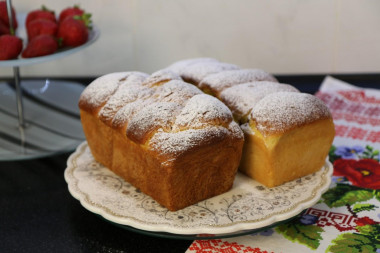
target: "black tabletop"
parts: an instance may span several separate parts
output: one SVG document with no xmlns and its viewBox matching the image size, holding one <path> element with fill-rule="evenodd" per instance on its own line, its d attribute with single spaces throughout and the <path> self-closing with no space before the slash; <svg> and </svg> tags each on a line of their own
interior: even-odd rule
<svg viewBox="0 0 380 253">
<path fill-rule="evenodd" d="M 66 162 L 70 152 L 44 158 L 20 161 L 10 161 L 0 162 L 0 252 L 105 252 L 109 253 L 118 252 L 185 252 L 192 240 L 169 239 L 145 235 L 120 228 L 108 222 L 83 208 L 79 202 L 70 195 L 63 174 L 66 167 Z M 313 93 L 317 90 L 323 79 L 324 75 L 308 75 L 300 76 L 290 75 L 288 76 L 277 76 L 280 82 L 292 84 L 304 92 Z M 356 85 L 365 87 L 380 88 L 380 75 L 336 75 L 336 77 Z M 84 78 L 79 81 L 85 84 L 90 82 L 92 78 Z"/>
</svg>

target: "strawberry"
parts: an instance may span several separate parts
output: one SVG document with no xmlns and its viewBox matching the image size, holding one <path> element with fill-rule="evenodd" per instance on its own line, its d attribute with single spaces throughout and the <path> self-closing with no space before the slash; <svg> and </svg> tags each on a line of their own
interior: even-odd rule
<svg viewBox="0 0 380 253">
<path fill-rule="evenodd" d="M 27 27 L 29 23 L 34 20 L 39 19 L 46 19 L 56 23 L 57 22 L 54 11 L 50 10 L 43 5 L 41 8 L 42 9 L 39 9 L 29 12 L 26 18 L 25 24 Z"/>
<path fill-rule="evenodd" d="M 88 39 L 88 29 L 85 24 L 85 22 L 82 17 L 78 16 L 72 16 L 67 18 L 59 24 L 57 36 L 58 38 L 62 39 L 62 44 L 63 46 L 74 47 L 84 44 Z"/>
<path fill-rule="evenodd" d="M 35 37 L 30 41 L 25 49 L 22 53 L 22 57 L 27 58 L 42 56 L 52 54 L 57 51 L 58 47 L 58 43 L 56 39 L 53 36 L 45 34 L 43 34 Z"/>
<path fill-rule="evenodd" d="M 1 47 L 0 54 L 0 60 L 7 60 L 17 58 L 20 53 L 22 50 L 22 40 L 19 38 L 13 35 L 7 35 L 9 34 L 0 36 L 0 49 Z"/>
<path fill-rule="evenodd" d="M 0 19 L 8 28 L 10 27 L 8 14 L 7 10 L 7 6 L 6 1 L 0 1 Z M 14 30 L 16 30 L 18 26 L 18 22 L 17 22 L 15 9 L 12 7 L 13 26 Z"/>
<path fill-rule="evenodd" d="M 67 18 L 67 17 L 76 16 L 81 16 L 85 13 L 83 9 L 82 9 L 77 5 L 72 6 L 74 7 L 69 7 L 61 11 L 60 15 L 59 16 L 59 22 L 61 22 Z"/>
<path fill-rule="evenodd" d="M 6 34 L 10 34 L 10 30 L 8 26 L 1 20 L 0 21 L 0 35 Z"/>
<path fill-rule="evenodd" d="M 46 34 L 54 36 L 56 35 L 58 29 L 58 25 L 54 22 L 50 20 L 44 19 L 37 19 L 33 20 L 28 24 L 26 28 L 27 28 L 28 39 L 29 41 L 33 39 L 34 37 L 42 34 Z"/>
</svg>

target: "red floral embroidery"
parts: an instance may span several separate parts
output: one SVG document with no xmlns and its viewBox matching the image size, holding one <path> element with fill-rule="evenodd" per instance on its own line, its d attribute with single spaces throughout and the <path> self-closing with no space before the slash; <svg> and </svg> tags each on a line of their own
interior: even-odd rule
<svg viewBox="0 0 380 253">
<path fill-rule="evenodd" d="M 318 209 L 314 208 L 309 208 L 306 212 L 305 214 L 313 215 L 318 217 L 318 219 L 316 223 L 317 226 L 322 227 L 326 227 L 333 226 L 338 230 L 341 232 L 352 230 L 355 230 L 355 226 L 357 225 L 356 220 L 357 220 L 353 215 L 343 214 L 345 213 L 332 212 L 325 210 Z"/>
<path fill-rule="evenodd" d="M 342 91 L 338 91 L 338 93 L 348 100 L 353 102 L 373 104 L 380 104 L 380 99 L 366 95 L 364 91 L 362 90 L 340 90 Z"/>
<path fill-rule="evenodd" d="M 267 251 L 263 251 L 258 248 L 252 248 L 248 246 L 241 245 L 234 242 L 223 241 L 219 239 L 215 239 L 211 240 L 195 240 L 189 248 L 189 252 L 200 253 L 232 253 L 236 252 L 249 253 L 268 253 Z"/>
<path fill-rule="evenodd" d="M 373 159 L 349 160 L 343 159 L 339 159 L 334 162 L 334 176 L 342 176 L 346 177 L 350 181 L 351 181 L 353 185 L 365 188 L 376 189 L 380 189 L 380 163 Z"/>
<path fill-rule="evenodd" d="M 372 225 L 377 224 L 379 223 L 375 221 L 368 217 L 363 217 L 361 218 L 357 218 L 356 221 L 355 221 L 358 226 Z"/>
</svg>

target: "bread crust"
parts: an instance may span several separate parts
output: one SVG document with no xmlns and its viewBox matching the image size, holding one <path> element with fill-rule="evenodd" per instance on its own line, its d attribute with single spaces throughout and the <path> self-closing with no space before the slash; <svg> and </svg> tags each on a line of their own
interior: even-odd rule
<svg viewBox="0 0 380 253">
<path fill-rule="evenodd" d="M 115 77 L 108 78 L 108 82 L 96 80 L 86 88 L 81 97 L 79 104 L 82 123 L 85 135 L 91 151 L 95 159 L 164 206 L 172 212 L 196 203 L 200 201 L 223 193 L 229 190 L 232 186 L 241 157 L 244 138 L 239 126 L 233 121 L 232 114 L 226 106 L 215 98 L 204 94 L 194 86 L 186 83 L 164 71 L 148 77 L 139 73 L 125 73 L 120 83 L 120 74 Z M 112 90 L 104 88 L 108 95 L 95 95 L 103 99 L 92 104 L 89 98 L 95 92 L 95 88 L 103 85 L 109 85 L 113 86 Z M 114 82 L 119 82 L 116 86 Z"/>
<path fill-rule="evenodd" d="M 218 71 L 204 75 L 205 71 L 195 71 L 201 68 L 207 69 L 206 65 L 210 65 L 210 69 L 218 70 L 217 64 L 225 65 L 217 61 L 198 61 L 194 59 L 175 63 L 171 66 L 178 66 L 182 68 L 174 69 L 180 76 L 185 78 L 192 77 L 191 81 L 204 91 L 222 100 L 232 111 L 235 119 L 240 125 L 243 130 L 245 137 L 242 160 L 238 170 L 268 187 L 273 187 L 309 174 L 321 169 L 327 156 L 335 134 L 334 126 L 331 114 L 326 105 L 316 97 L 308 94 L 301 93 L 291 85 L 281 84 L 271 75 L 262 70 L 254 69 L 242 69 L 224 70 L 220 66 Z M 185 66 L 187 62 L 191 62 L 191 66 Z"/>
<path fill-rule="evenodd" d="M 250 126 L 243 127 L 243 131 L 245 135 L 245 141 L 242 158 L 239 170 L 248 176 L 268 187 L 274 187 L 282 184 L 313 173 L 321 169 L 324 164 L 334 137 L 334 125 L 331 118 L 326 118 L 302 125 L 278 134 L 263 135 L 254 124 Z"/>
</svg>

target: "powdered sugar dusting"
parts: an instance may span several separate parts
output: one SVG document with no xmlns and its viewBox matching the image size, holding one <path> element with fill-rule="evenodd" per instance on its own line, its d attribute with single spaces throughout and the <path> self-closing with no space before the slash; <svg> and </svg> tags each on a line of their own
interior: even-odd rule
<svg viewBox="0 0 380 253">
<path fill-rule="evenodd" d="M 165 132 L 161 130 L 156 133 L 152 138 L 148 144 L 155 150 L 163 154 L 171 154 L 175 156 L 192 149 L 192 148 L 197 147 L 202 143 L 206 145 L 215 140 L 216 139 L 222 139 L 230 134 L 226 128 L 222 127 L 207 127 L 209 128 L 197 129 L 190 129 L 178 132 Z"/>
<path fill-rule="evenodd" d="M 240 127 L 243 132 L 244 133 L 249 135 L 253 135 L 255 134 L 251 127 L 250 128 L 248 121 L 247 123 L 241 124 Z"/>
<path fill-rule="evenodd" d="M 174 63 L 168 67 L 166 69 L 179 74 L 180 75 L 182 75 L 184 70 L 189 66 L 193 64 L 211 62 L 219 62 L 215 59 L 211 58 L 190 58 L 192 59 L 187 59 L 179 61 L 178 61 Z"/>
<path fill-rule="evenodd" d="M 162 114 L 158 109 L 161 107 L 150 107 L 151 104 L 160 102 L 161 103 L 174 103 L 181 105 L 186 102 L 189 98 L 202 93 L 199 89 L 192 85 L 179 80 L 172 80 L 159 86 L 153 86 L 149 88 L 148 86 L 141 86 L 134 90 L 130 89 L 126 89 L 126 92 L 130 91 L 130 94 L 125 96 L 135 98 L 136 102 L 131 103 L 134 99 L 129 100 L 118 100 L 123 106 L 118 110 L 113 119 L 112 124 L 119 127 L 122 125 L 132 121 L 136 114 L 141 115 L 140 121 L 151 121 L 151 115 L 156 114 Z M 146 111 L 146 115 L 142 114 L 141 110 Z M 146 107 L 150 108 L 150 112 L 145 110 Z M 169 122 L 169 119 L 165 120 Z"/>
<path fill-rule="evenodd" d="M 200 62 L 202 63 L 193 64 L 189 66 L 180 73 L 181 77 L 186 80 L 190 80 L 193 82 L 200 83 L 206 76 L 223 71 L 230 70 L 236 70 L 240 68 L 236 65 L 227 63 L 217 62 Z"/>
<path fill-rule="evenodd" d="M 228 128 L 231 133 L 233 133 L 230 135 L 237 139 L 244 139 L 244 135 L 241 128 L 235 121 L 231 121 L 229 124 Z"/>
<path fill-rule="evenodd" d="M 134 72 L 129 72 L 130 74 L 124 79 L 119 80 L 120 83 L 123 84 L 141 84 L 149 75 L 145 73 L 136 71 L 132 71 Z"/>
<path fill-rule="evenodd" d="M 278 92 L 286 91 L 291 92 L 299 92 L 296 88 L 290 85 L 273 82 L 265 81 L 259 82 L 253 82 L 241 84 L 225 89 L 220 95 L 220 99 L 231 109 L 235 116 L 237 116 L 240 118 L 246 116 L 258 102 L 267 95 Z"/>
<path fill-rule="evenodd" d="M 134 114 L 127 127 L 127 136 L 131 139 L 139 143 L 143 143 L 148 136 L 147 135 L 151 132 L 159 128 L 161 128 L 166 131 L 170 131 L 176 114 L 177 114 L 181 107 L 177 103 L 163 102 L 156 102 L 146 106 Z"/>
<path fill-rule="evenodd" d="M 132 102 L 138 99 L 143 99 L 150 96 L 154 91 L 138 84 L 134 83 L 130 85 L 127 84 L 121 85 L 118 89 L 110 98 L 100 111 L 99 115 L 102 121 L 112 121 L 112 120 L 119 109 L 124 105 Z"/>
<path fill-rule="evenodd" d="M 182 128 L 198 128 L 211 123 L 215 125 L 219 124 L 223 125 L 231 121 L 232 121 L 232 115 L 229 109 L 221 102 L 215 98 L 204 94 L 199 94 L 201 95 L 196 95 L 189 99 L 179 115 L 178 115 L 174 124 L 173 129 L 175 131 Z"/>
<path fill-rule="evenodd" d="M 134 114 L 142 108 L 144 108 L 144 106 L 149 104 L 149 102 L 144 100 L 136 100 L 136 101 L 126 104 L 118 110 L 114 117 L 112 121 L 112 126 L 118 128 L 128 123 L 129 119 L 131 119 Z"/>
<path fill-rule="evenodd" d="M 130 72 L 106 75 L 95 81 L 83 96 L 95 96 L 94 100 L 101 108 L 99 112 L 99 119 L 115 128 L 126 132 L 127 137 L 138 144 L 142 144 L 149 140 L 153 144 L 149 148 L 159 152 L 174 155 L 209 142 L 217 141 L 227 135 L 233 138 L 242 139 L 242 133 L 237 124 L 233 121 L 231 112 L 224 104 L 215 98 L 205 94 L 195 86 L 182 81 L 179 76 L 167 70 L 161 70 L 148 77 L 142 73 Z"/>
<path fill-rule="evenodd" d="M 85 101 L 91 107 L 96 107 L 100 106 L 115 92 L 118 87 L 122 82 L 119 81 L 127 78 L 132 72 L 116 72 L 118 73 L 113 73 L 105 75 L 100 77 L 95 80 L 85 88 L 80 97 L 80 102 Z"/>
<path fill-rule="evenodd" d="M 85 102 L 89 107 L 94 108 L 98 107 L 104 104 L 108 100 L 111 95 L 115 93 L 119 86 L 127 82 L 131 83 L 140 81 L 147 77 L 148 75 L 144 73 L 140 72 L 116 72 L 99 77 L 86 87 L 86 88 L 82 93 L 79 101 L 80 103 Z"/>
<path fill-rule="evenodd" d="M 179 75 L 174 72 L 167 69 L 163 69 L 155 72 L 147 78 L 145 80 L 143 84 L 145 86 L 151 87 L 165 81 L 176 80 L 182 80 L 182 79 Z"/>
<path fill-rule="evenodd" d="M 218 73 L 212 74 L 206 77 L 200 82 L 199 87 L 202 89 L 209 88 L 214 94 L 218 94 L 225 89 L 238 84 L 246 83 L 256 81 L 266 81 L 277 82 L 276 78 L 271 75 L 263 70 L 259 69 L 240 69 L 236 70 L 232 70 L 224 71 Z"/>
<path fill-rule="evenodd" d="M 161 85 L 163 86 L 158 86 L 154 95 L 153 96 L 157 101 L 170 102 L 176 102 L 180 104 L 182 104 L 188 100 L 190 98 L 198 94 L 203 94 L 203 92 L 193 85 L 177 80 L 173 80 Z"/>
<path fill-rule="evenodd" d="M 251 120 L 255 121 L 258 130 L 264 134 L 281 133 L 301 125 L 307 124 L 319 119 L 331 118 L 331 114 L 327 106 L 319 99 L 315 96 L 303 93 L 287 92 L 278 92 L 266 96 L 261 100 L 257 104 L 253 109 L 251 116 Z"/>
</svg>

